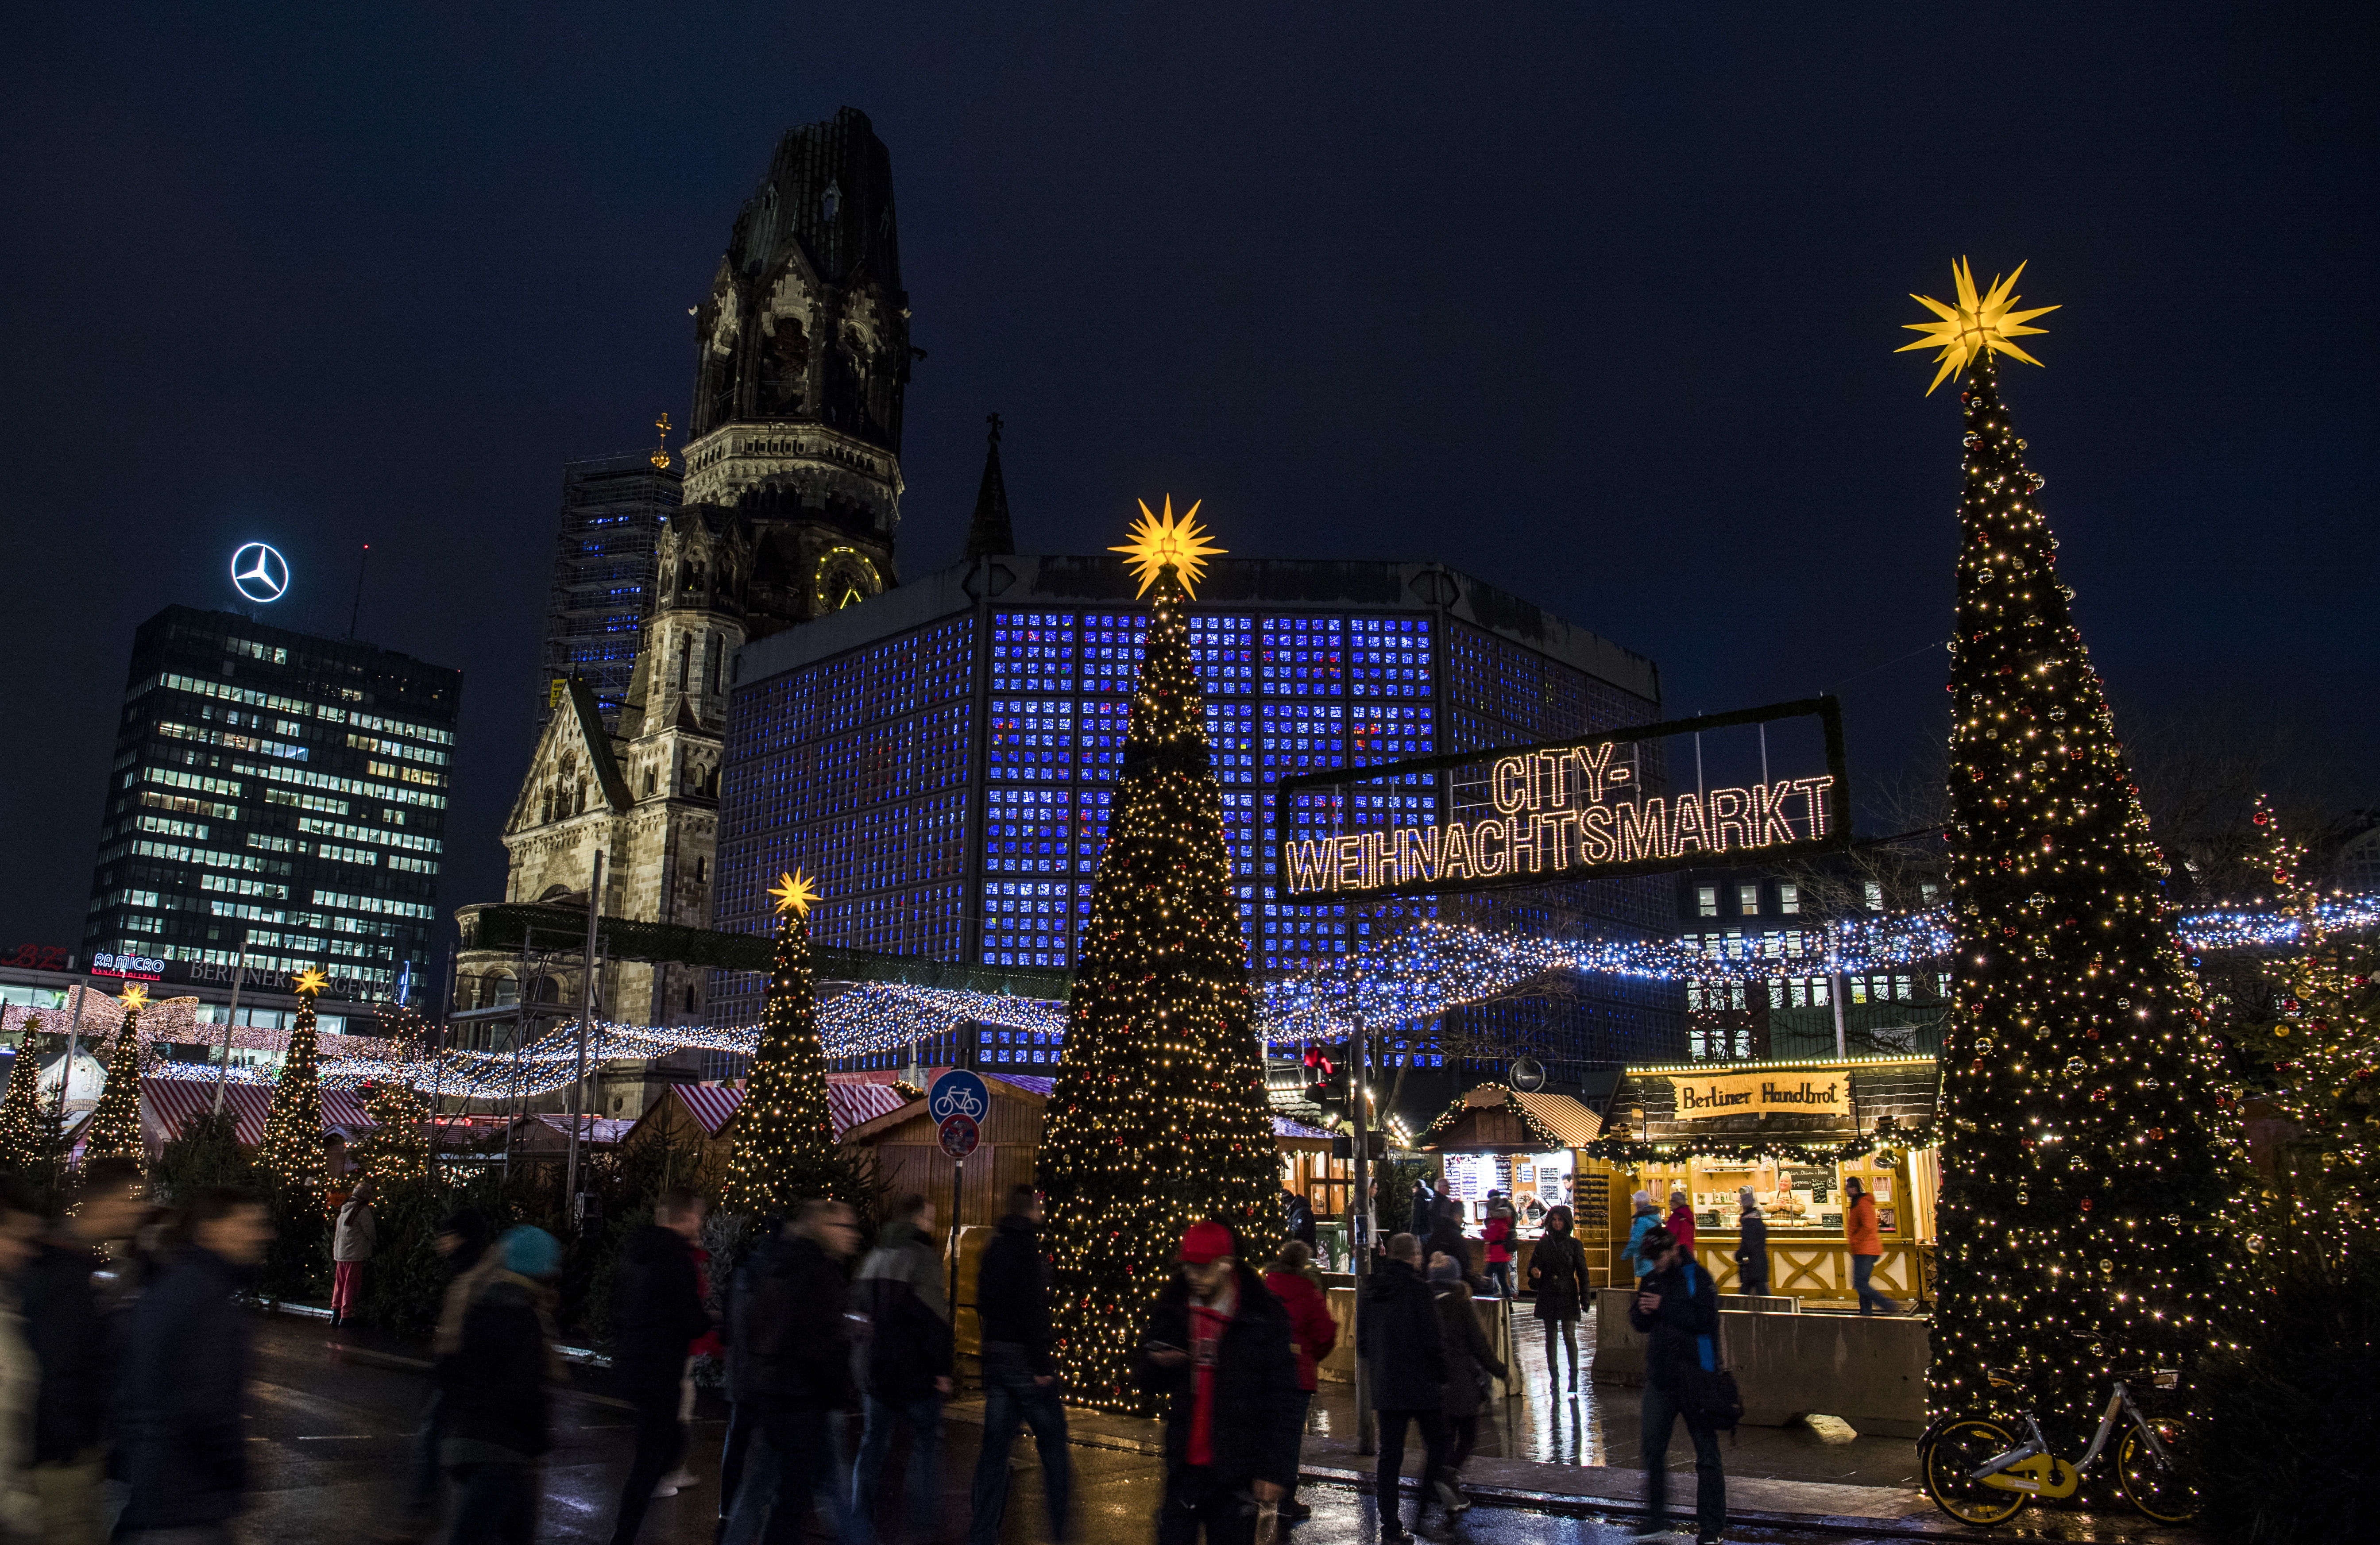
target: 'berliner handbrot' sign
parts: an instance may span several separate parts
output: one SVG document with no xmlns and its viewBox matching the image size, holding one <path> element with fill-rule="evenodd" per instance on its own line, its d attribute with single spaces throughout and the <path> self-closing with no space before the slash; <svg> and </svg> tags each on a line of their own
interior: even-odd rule
<svg viewBox="0 0 2380 1545">
<path fill-rule="evenodd" d="M 1850 1114 L 1848 1077 L 1840 1069 L 1809 1073 L 1790 1070 L 1723 1075 L 1670 1077 L 1678 1121 L 1696 1121 L 1729 1116 L 1783 1113 L 1846 1117 Z"/>
</svg>

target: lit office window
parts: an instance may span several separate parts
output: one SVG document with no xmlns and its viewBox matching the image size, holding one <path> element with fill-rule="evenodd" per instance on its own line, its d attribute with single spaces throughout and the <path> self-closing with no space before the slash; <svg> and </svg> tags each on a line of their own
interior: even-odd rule
<svg viewBox="0 0 2380 1545">
<path fill-rule="evenodd" d="M 1697 917 L 1715 917 L 1718 916 L 1718 888 L 1714 886 L 1699 886 L 1696 891 Z"/>
<path fill-rule="evenodd" d="M 1800 907 L 1798 884 L 1793 882 L 1780 882 L 1778 888 L 1779 911 L 1782 915 L 1791 916 L 1798 915 Z"/>
</svg>

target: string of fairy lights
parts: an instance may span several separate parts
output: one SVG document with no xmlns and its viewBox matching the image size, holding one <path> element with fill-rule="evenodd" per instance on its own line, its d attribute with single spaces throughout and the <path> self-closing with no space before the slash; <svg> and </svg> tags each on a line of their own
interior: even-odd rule
<svg viewBox="0 0 2380 1545">
<path fill-rule="evenodd" d="M 1603 974 L 1651 980 L 1713 982 L 1770 977 L 1851 975 L 1922 964 L 1949 954 L 1950 915 L 1943 908 L 1853 919 L 1834 925 L 1696 942 L 1556 939 L 1425 921 L 1346 961 L 1273 982 L 1258 992 L 1257 1028 L 1274 1045 L 1343 1040 L 1355 1010 L 1373 1027 L 1428 1018 L 1513 990 L 1548 973 Z M 818 1015 L 826 1056 L 832 1059 L 886 1054 L 975 1027 L 1062 1036 L 1067 1026 L 1064 1002 L 977 991 L 892 983 L 860 983 L 822 1003 Z M 367 1038 L 324 1038 L 323 1087 L 356 1090 L 398 1079 L 454 1098 L 516 1099 L 566 1087 L 577 1063 L 577 1023 L 567 1021 L 516 1052 L 453 1050 L 437 1059 L 405 1057 L 395 1040 L 371 1037 L 369 1055 L 339 1055 L 333 1048 Z M 656 1058 L 684 1050 L 752 1055 L 758 1027 L 642 1026 L 604 1020 L 589 1030 L 589 1061 Z M 2204 951 L 2289 947 L 2308 926 L 2304 908 L 2231 906 L 2185 913 L 2180 928 L 2185 948 Z M 2313 905 L 2314 925 L 2323 933 L 2380 930 L 2380 894 L 2334 896 Z M 148 1076 L 212 1080 L 224 1072 L 214 1064 L 166 1061 L 152 1064 Z M 271 1084 L 276 1076 L 270 1068 L 233 1067 L 231 1082 Z"/>
</svg>

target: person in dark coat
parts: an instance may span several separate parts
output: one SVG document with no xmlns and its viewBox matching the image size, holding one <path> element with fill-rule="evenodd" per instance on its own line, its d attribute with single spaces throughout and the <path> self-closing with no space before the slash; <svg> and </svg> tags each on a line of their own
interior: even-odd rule
<svg viewBox="0 0 2380 1545">
<path fill-rule="evenodd" d="M 1193 1545 L 1203 1527 L 1208 1545 L 1246 1545 L 1253 1539 L 1260 1506 L 1279 1503 L 1295 1482 L 1303 1399 L 1297 1385 L 1289 1317 L 1255 1271 L 1240 1262 L 1238 1241 L 1228 1226 L 1210 1221 L 1190 1226 L 1180 1247 L 1181 1270 L 1159 1296 L 1134 1356 L 1134 1373 L 1140 1387 L 1167 1400 L 1166 1482 L 1156 1530 L 1157 1545 Z"/>
<path fill-rule="evenodd" d="M 1445 1413 L 1451 1438 L 1446 1464 L 1434 1483 L 1450 1516 L 1467 1510 L 1472 1504 L 1459 1489 L 1460 1473 L 1475 1448 L 1480 1415 L 1488 1408 L 1488 1378 L 1507 1379 L 1507 1366 L 1495 1354 L 1479 1324 L 1471 1290 L 1452 1259 L 1438 1255 L 1432 1259 L 1428 1278 L 1442 1332 L 1446 1369 Z"/>
<path fill-rule="evenodd" d="M 934 1210 L 922 1194 L 911 1193 L 901 1198 L 861 1267 L 853 1300 L 854 1316 L 866 1317 L 866 1339 L 859 1349 L 864 1425 L 852 1486 L 853 1530 L 863 1539 L 874 1538 L 876 1492 L 896 1430 L 905 1423 L 912 1435 L 905 1519 L 910 1533 L 929 1541 L 936 1538 L 942 1402 L 952 1390 L 953 1338 L 939 1256 L 932 1243 Z"/>
<path fill-rule="evenodd" d="M 1464 1233 L 1463 1203 L 1448 1196 L 1441 1196 L 1433 1207 L 1431 1226 L 1427 1234 L 1419 1238 L 1424 1259 L 1442 1252 L 1455 1260 L 1467 1281 L 1472 1275 L 1471 1244 Z"/>
<path fill-rule="evenodd" d="M 1437 1202 L 1436 1195 L 1427 1179 L 1417 1177 L 1415 1182 L 1410 1206 L 1410 1230 L 1418 1239 L 1427 1237 L 1430 1232 Z"/>
<path fill-rule="evenodd" d="M 1645 1352 L 1646 1381 L 1642 1398 L 1642 1458 L 1646 1473 L 1647 1535 L 1666 1532 L 1667 1452 L 1677 1419 L 1682 1417 L 1694 1447 L 1697 1476 L 1698 1540 L 1704 1545 L 1718 1545 L 1726 1516 L 1725 1489 L 1716 1429 L 1684 1404 L 1688 1374 L 1702 1364 L 1702 1338 L 1710 1337 L 1715 1355 L 1718 1329 L 1716 1288 L 1708 1273 L 1695 1265 L 1682 1245 L 1671 1236 L 1666 1244 L 1657 1237 L 1650 1251 L 1655 1268 L 1642 1282 L 1629 1318 L 1633 1327 L 1648 1337 Z"/>
<path fill-rule="evenodd" d="M 217 1186 L 202 1188 L 185 1205 L 180 1221 L 181 1250 L 134 1307 L 126 1347 L 119 1412 L 129 1498 L 118 1522 L 116 1539 L 127 1542 L 155 1535 L 190 1541 L 228 1540 L 228 1522 L 241 1509 L 247 1478 L 248 1434 L 242 1418 L 249 1359 L 249 1315 L 236 1300 L 274 1235 L 264 1200 L 244 1189 Z"/>
<path fill-rule="evenodd" d="M 674 1494 L 675 1488 L 661 1484 L 684 1454 L 685 1429 L 679 1423 L 680 1385 L 688 1344 L 710 1328 L 710 1320 L 690 1248 L 700 1234 L 706 1206 L 700 1194 L 688 1186 L 667 1189 L 657 1201 L 653 1222 L 629 1234 L 621 1248 L 616 1286 L 613 1369 L 619 1389 L 634 1408 L 635 1438 L 633 1457 L 616 1506 L 613 1545 L 628 1545 L 637 1538 L 650 1502 L 658 1494 Z"/>
<path fill-rule="evenodd" d="M 1767 1295 L 1770 1272 L 1767 1252 L 1767 1233 L 1764 1213 L 1755 1201 L 1752 1190 L 1747 1187 L 1740 1191 L 1740 1241 L 1736 1255 L 1739 1293 L 1747 1296 L 1764 1296 Z"/>
<path fill-rule="evenodd" d="M 27 1478 L 41 1508 L 42 1539 L 63 1545 L 95 1545 L 103 1538 L 101 1486 L 104 1471 L 106 1419 L 116 1376 L 114 1345 L 117 1332 L 92 1278 L 104 1263 L 102 1247 L 129 1240 L 149 1211 L 140 1164 L 126 1157 L 102 1157 L 85 1163 L 74 1213 L 57 1222 L 17 1279 L 27 1344 L 38 1361 L 40 1380 L 31 1429 Z"/>
<path fill-rule="evenodd" d="M 523 1225 L 508 1230 L 493 1243 L 490 1259 L 468 1279 L 455 1353 L 442 1365 L 442 1461 L 458 1488 L 449 1545 L 531 1545 L 538 1527 L 540 1459 L 549 1443 L 549 1381 L 563 1375 L 553 1346 L 551 1281 L 560 1270 L 561 1245 L 542 1229 Z"/>
<path fill-rule="evenodd" d="M 1401 1522 L 1399 1490 L 1407 1429 L 1418 1427 L 1424 1446 L 1423 1498 L 1417 1516 L 1426 1513 L 1433 1497 L 1432 1485 L 1446 1463 L 1445 1387 L 1446 1372 L 1442 1332 L 1431 1292 L 1421 1274 L 1419 1242 L 1407 1233 L 1390 1237 L 1387 1256 L 1365 1283 L 1358 1319 L 1358 1354 L 1367 1364 L 1370 1400 L 1378 1418 L 1376 1491 L 1383 1545 L 1411 1539 Z"/>
<path fill-rule="evenodd" d="M 801 1539 L 816 1503 L 823 1502 L 838 1534 L 852 1539 L 845 1489 L 836 1483 L 837 1454 L 830 1417 L 856 1405 L 844 1315 L 847 1293 L 844 1266 L 858 1244 L 858 1225 L 850 1207 L 839 1200 L 805 1200 L 793 1223 L 755 1254 L 736 1277 L 730 1311 L 729 1375 L 732 1396 L 755 1417 L 757 1428 L 721 1545 L 748 1545 L 759 1539 L 764 1516 L 768 1545 L 790 1545 Z"/>
<path fill-rule="evenodd" d="M 1285 1227 L 1288 1237 L 1305 1243 L 1311 1250 L 1316 1244 L 1317 1223 L 1311 1206 L 1306 1198 L 1284 1186 L 1281 1194 Z"/>
<path fill-rule="evenodd" d="M 1010 1485 L 1009 1460 L 1020 1426 L 1030 1425 L 1037 1444 L 1050 1540 L 1066 1540 L 1071 1496 L 1071 1466 L 1062 1391 L 1053 1361 L 1048 1262 L 1041 1241 L 1042 1202 L 1033 1186 L 1019 1185 L 1010 1191 L 1008 1210 L 978 1265 L 977 1296 L 985 1397 L 982 1443 L 972 1486 L 969 1545 L 997 1545 Z"/>
<path fill-rule="evenodd" d="M 1566 1355 L 1572 1400 L 1578 1397 L 1578 1364 L 1575 1333 L 1589 1280 L 1584 1252 L 1572 1233 L 1572 1213 L 1566 1204 L 1548 1210 L 1544 1231 L 1532 1254 L 1528 1275 L 1536 1295 L 1534 1315 L 1545 1325 L 1547 1367 L 1553 1393 L 1559 1398 L 1562 1374 L 1555 1356 L 1555 1344 L 1558 1338 Z"/>
</svg>

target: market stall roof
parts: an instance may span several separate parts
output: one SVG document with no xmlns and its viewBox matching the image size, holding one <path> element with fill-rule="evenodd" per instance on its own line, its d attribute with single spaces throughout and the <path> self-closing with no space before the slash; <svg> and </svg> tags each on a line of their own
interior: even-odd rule
<svg viewBox="0 0 2380 1545">
<path fill-rule="evenodd" d="M 1601 1135 L 1601 1116 L 1572 1096 L 1517 1091 L 1500 1085 L 1484 1084 L 1464 1092 L 1424 1133 L 1420 1147 L 1430 1151 L 1505 1150 L 1528 1151 L 1583 1147 Z"/>
<path fill-rule="evenodd" d="M 191 1118 L 213 1112 L 216 1085 L 201 1080 L 143 1077 L 140 1089 L 140 1107 L 144 1137 L 152 1149 L 179 1137 Z M 246 1149 L 261 1146 L 273 1090 L 271 1085 L 227 1082 L 224 1087 L 225 1111 L 235 1119 L 237 1142 Z M 366 1113 L 361 1099 L 352 1091 L 326 1089 L 321 1094 L 324 1129 L 353 1137 L 374 1125 Z"/>
</svg>

